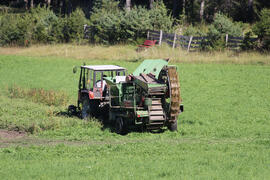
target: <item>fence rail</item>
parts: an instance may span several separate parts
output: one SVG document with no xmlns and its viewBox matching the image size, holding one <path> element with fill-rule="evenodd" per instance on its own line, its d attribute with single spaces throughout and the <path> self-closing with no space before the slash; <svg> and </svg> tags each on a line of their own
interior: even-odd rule
<svg viewBox="0 0 270 180">
<path fill-rule="evenodd" d="M 170 33 L 166 33 L 161 30 L 159 31 L 149 30 L 147 33 L 147 39 L 152 40 L 157 40 L 158 44 L 161 45 L 162 43 L 166 43 L 174 48 L 179 47 L 186 49 L 188 51 L 195 51 L 202 47 L 203 43 L 205 46 L 208 42 L 209 44 L 210 38 L 206 36 L 204 37 L 185 36 L 181 35 L 177 35 L 176 33 L 172 34 Z M 231 49 L 236 50 L 240 48 L 243 42 L 244 38 L 242 37 L 237 37 L 229 36 L 227 33 L 225 39 L 225 44 L 227 48 Z M 250 38 L 251 41 L 255 41 L 258 39 L 256 38 Z"/>
</svg>

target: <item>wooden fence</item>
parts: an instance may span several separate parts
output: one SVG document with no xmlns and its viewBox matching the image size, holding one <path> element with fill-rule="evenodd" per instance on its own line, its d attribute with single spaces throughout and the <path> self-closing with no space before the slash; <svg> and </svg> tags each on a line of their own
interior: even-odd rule
<svg viewBox="0 0 270 180">
<path fill-rule="evenodd" d="M 166 43 L 173 48 L 180 48 L 185 49 L 189 52 L 190 51 L 195 51 L 201 49 L 204 45 L 208 45 L 210 41 L 210 37 L 203 37 L 187 36 L 179 35 L 175 33 L 168 33 L 161 31 L 163 30 L 157 31 L 149 30 L 147 33 L 147 39 L 150 40 L 157 40 L 157 44 L 160 45 L 163 43 Z M 225 40 L 225 44 L 227 48 L 232 50 L 236 50 L 240 49 L 241 46 L 244 39 L 243 37 L 236 37 L 230 36 L 226 33 Z M 84 25 L 84 38 L 89 39 L 92 35 L 90 30 L 90 26 Z M 255 41 L 258 39 L 256 38 L 250 38 L 251 41 Z"/>
<path fill-rule="evenodd" d="M 162 43 L 166 43 L 171 46 L 172 46 L 172 48 L 180 47 L 187 50 L 188 51 L 195 51 L 203 47 L 203 45 L 207 45 L 209 43 L 210 39 L 209 37 L 201 37 L 187 36 L 177 35 L 176 33 L 172 34 L 166 33 L 162 31 L 163 30 L 157 31 L 149 30 L 147 33 L 147 39 L 152 40 L 157 40 L 158 44 L 161 45 Z M 243 37 L 237 37 L 229 36 L 227 33 L 225 39 L 225 44 L 227 48 L 234 50 L 236 50 L 240 48 L 244 39 Z M 257 40 L 257 38 L 251 38 L 252 42 L 253 41 Z"/>
</svg>

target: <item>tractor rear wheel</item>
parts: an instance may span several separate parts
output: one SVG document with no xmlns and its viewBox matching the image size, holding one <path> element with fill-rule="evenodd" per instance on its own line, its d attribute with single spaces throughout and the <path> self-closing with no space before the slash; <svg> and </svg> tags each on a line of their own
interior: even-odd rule
<svg viewBox="0 0 270 180">
<path fill-rule="evenodd" d="M 174 122 L 169 122 L 167 127 L 169 127 L 167 128 L 171 131 L 177 131 L 177 121 L 172 121 Z"/>
<path fill-rule="evenodd" d="M 81 111 L 82 119 L 83 119 L 87 120 L 90 116 L 90 103 L 89 99 L 83 99 L 82 104 L 82 113 Z"/>
</svg>

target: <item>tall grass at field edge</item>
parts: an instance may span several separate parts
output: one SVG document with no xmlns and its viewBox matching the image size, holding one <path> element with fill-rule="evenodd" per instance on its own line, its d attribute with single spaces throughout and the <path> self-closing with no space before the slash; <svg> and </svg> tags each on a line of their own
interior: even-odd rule
<svg viewBox="0 0 270 180">
<path fill-rule="evenodd" d="M 82 60 L 88 60 L 92 59 L 99 60 L 104 60 L 108 61 L 113 60 L 136 61 L 146 59 L 163 59 L 170 58 L 170 60 L 174 62 L 195 63 L 205 63 L 238 64 L 247 64 L 270 65 L 270 53 L 250 52 L 241 52 L 226 50 L 222 51 L 206 52 L 188 52 L 184 50 L 177 48 L 173 49 L 165 44 L 160 47 L 158 46 L 150 48 L 138 53 L 136 50 L 137 46 L 125 45 L 106 46 L 98 45 L 85 45 L 63 44 L 56 44 L 54 45 L 40 45 L 34 46 L 27 48 L 13 48 L 9 47 L 5 48 L 0 48 L 0 54 L 5 55 L 18 55 L 40 57 L 59 57 L 72 58 Z"/>
<path fill-rule="evenodd" d="M 66 106 L 68 101 L 69 101 L 68 96 L 65 92 L 61 91 L 45 90 L 43 88 L 37 89 L 38 88 L 28 89 L 22 88 L 14 84 L 7 89 L 8 95 L 11 98 L 26 98 L 34 102 L 42 103 L 51 106 L 51 105 L 58 106 Z"/>
</svg>

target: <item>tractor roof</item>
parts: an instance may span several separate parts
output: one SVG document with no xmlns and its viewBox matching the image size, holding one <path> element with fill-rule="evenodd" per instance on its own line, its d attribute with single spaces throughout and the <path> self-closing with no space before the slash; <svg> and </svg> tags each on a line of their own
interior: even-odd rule
<svg viewBox="0 0 270 180">
<path fill-rule="evenodd" d="M 126 70 L 125 68 L 115 65 L 92 65 L 88 66 L 90 65 L 84 65 L 86 66 L 82 66 L 80 67 L 96 71 L 115 71 L 119 70 L 118 71 L 122 70 Z"/>
</svg>

